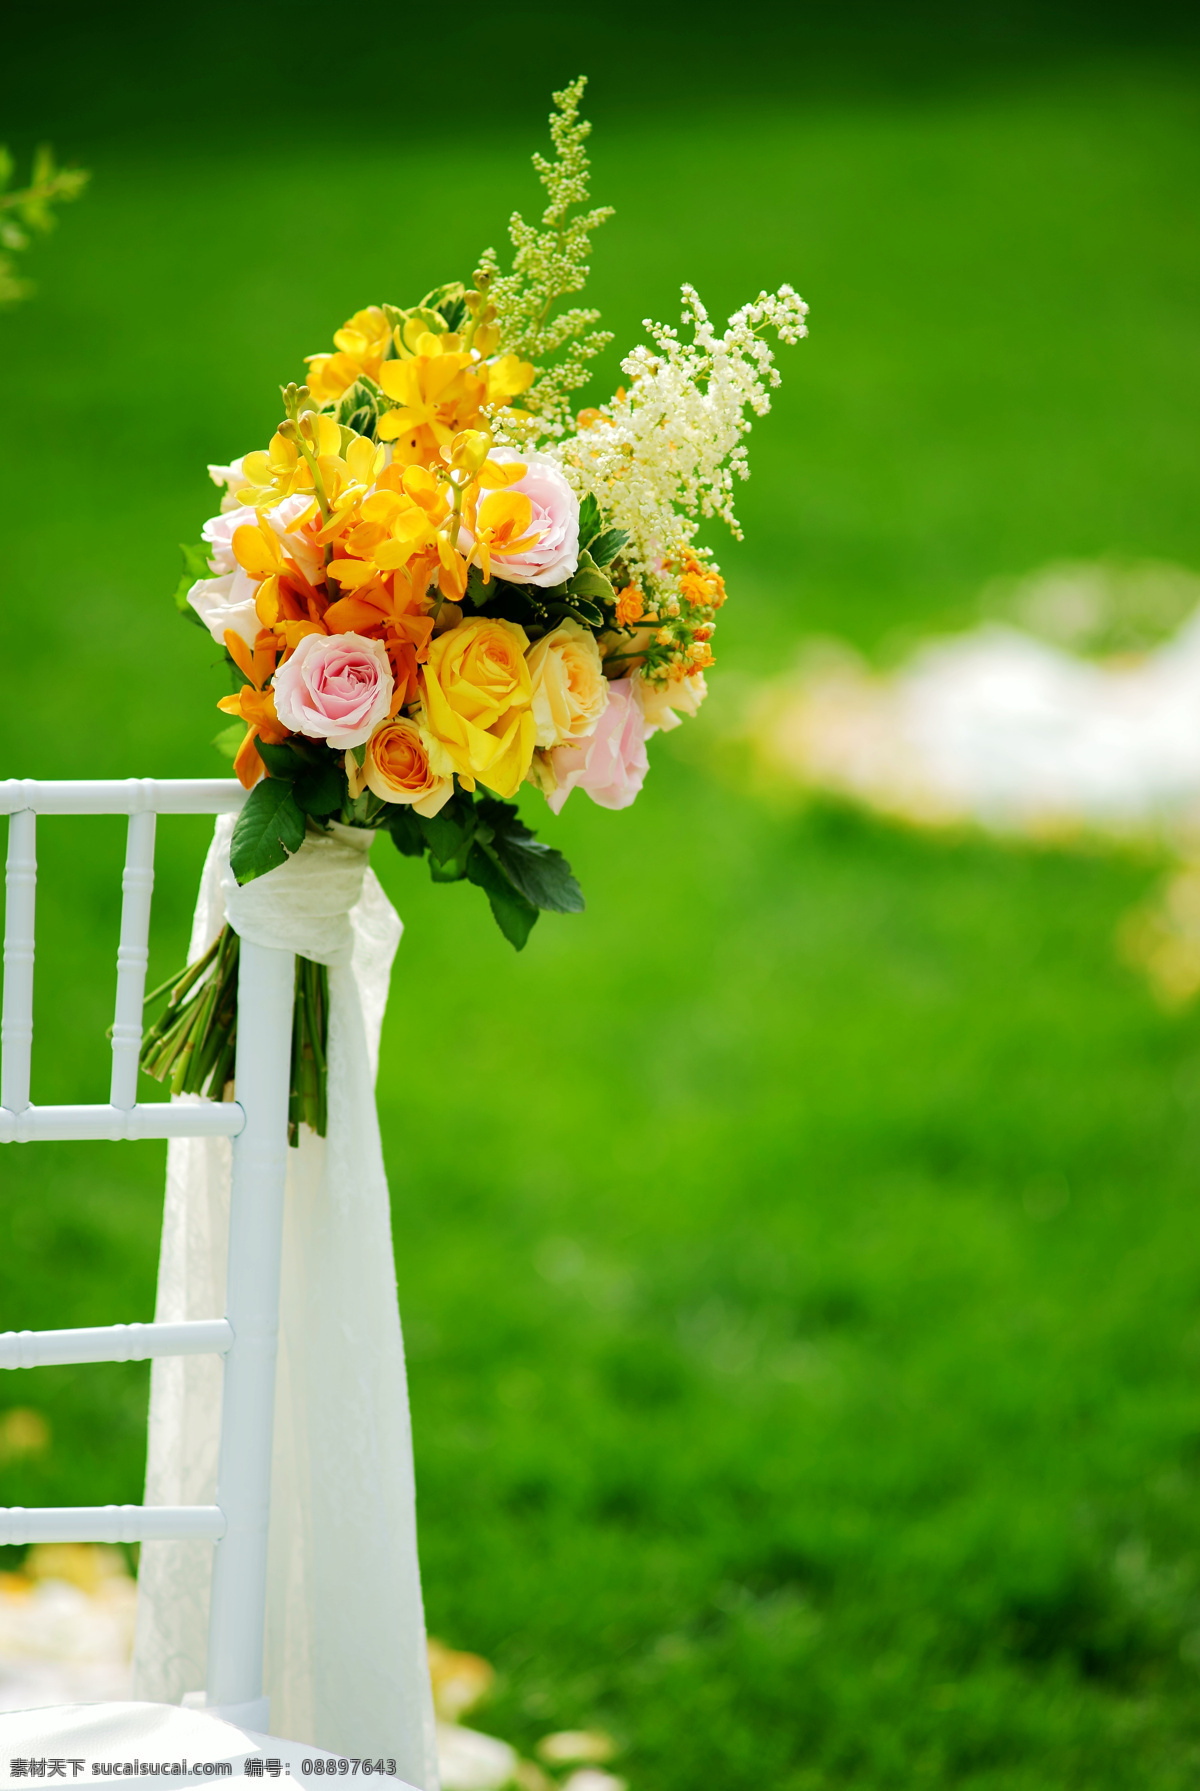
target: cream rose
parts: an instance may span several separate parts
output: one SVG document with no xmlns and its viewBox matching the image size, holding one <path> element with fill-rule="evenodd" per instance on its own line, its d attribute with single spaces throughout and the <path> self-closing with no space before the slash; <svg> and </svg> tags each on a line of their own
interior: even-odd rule
<svg viewBox="0 0 1200 1791">
<path fill-rule="evenodd" d="M 532 711 L 537 731 L 536 742 L 539 749 L 548 749 L 592 735 L 608 701 L 608 688 L 594 634 L 570 617 L 535 643 L 526 654 L 532 688 Z"/>
<path fill-rule="evenodd" d="M 646 725 L 646 739 L 659 730 L 666 732 L 678 727 L 684 717 L 694 717 L 707 694 L 707 686 L 703 672 L 698 671 L 684 677 L 673 677 L 664 682 L 647 680 L 639 670 L 632 678 L 634 694 L 641 707 Z"/>
</svg>

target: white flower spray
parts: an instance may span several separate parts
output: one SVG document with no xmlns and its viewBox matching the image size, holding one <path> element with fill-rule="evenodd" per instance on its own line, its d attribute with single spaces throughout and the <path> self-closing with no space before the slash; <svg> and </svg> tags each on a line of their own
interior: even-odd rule
<svg viewBox="0 0 1200 1791">
<path fill-rule="evenodd" d="M 749 476 L 746 441 L 753 419 L 769 412 L 771 390 L 781 383 L 764 331 L 770 330 L 789 346 L 806 335 L 807 306 L 788 284 L 733 313 L 723 334 L 717 334 L 694 287 L 682 287 L 684 339 L 676 328 L 646 320 L 654 347 L 637 346 L 620 364 L 629 383 L 611 401 L 579 416 L 579 433 L 549 447 L 580 494 L 594 493 L 612 524 L 626 531 L 631 539 L 623 554 L 630 573 L 657 608 L 670 615 L 679 598 L 678 560 L 692 547 L 701 519 L 717 517 L 741 538 L 734 507 L 734 479 Z M 711 566 L 711 555 L 698 555 Z"/>
</svg>

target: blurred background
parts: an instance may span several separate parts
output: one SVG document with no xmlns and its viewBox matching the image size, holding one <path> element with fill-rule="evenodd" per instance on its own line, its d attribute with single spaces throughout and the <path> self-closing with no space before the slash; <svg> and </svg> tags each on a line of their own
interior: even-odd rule
<svg viewBox="0 0 1200 1791">
<path fill-rule="evenodd" d="M 23 261 L 38 293 L 0 316 L 4 651 L 0 659 L 0 776 L 219 775 L 216 656 L 172 608 L 179 550 L 215 506 L 204 467 L 266 442 L 280 386 L 354 309 L 467 274 L 516 206 L 533 212 L 551 88 L 588 71 L 595 198 L 618 209 L 597 240 L 591 294 L 617 338 L 588 395 L 607 392 L 644 316 L 673 317 L 686 278 L 716 315 L 786 279 L 811 303 L 810 340 L 781 355 L 784 390 L 752 438 L 742 546 L 714 538 L 731 590 L 701 718 L 654 744 L 646 792 L 625 815 L 575 801 L 540 830 L 568 853 L 590 901 L 583 917 L 546 917 L 518 958 L 468 887 L 438 888 L 380 839 L 372 861 L 405 920 L 378 1081 L 414 1411 L 425 1595 L 432 1633 L 497 1669 L 470 1721 L 529 1755 L 547 1730 L 603 1729 L 632 1791 L 1192 1786 L 1200 1765 L 1200 1027 L 1118 945 L 1175 860 L 1163 839 L 923 828 L 762 769 L 744 743 L 746 705 L 820 635 L 883 677 L 929 638 L 978 624 L 983 593 L 1060 563 L 1200 572 L 1200 58 L 1185 9 L 1104 6 L 516 6 L 467 14 L 282 6 L 84 7 L 10 9 L 3 29 L 0 132 L 22 159 L 44 138 L 94 181 Z M 152 1316 L 164 1149 L 58 1145 L 5 1152 L 0 1210 L 0 1326 L 17 1329 Z M 119 822 L 42 823 L 34 1099 L 104 1099 L 122 842 Z M 136 1365 L 13 1374 L 0 1389 L 0 1502 L 138 1501 L 148 1374 Z M 179 819 L 161 824 L 151 981 L 184 950 L 206 829 Z M 0 1626 L 0 1694 L 51 1636 L 13 1617 Z M 86 1572 L 4 1555 L 10 1605 Z"/>
</svg>

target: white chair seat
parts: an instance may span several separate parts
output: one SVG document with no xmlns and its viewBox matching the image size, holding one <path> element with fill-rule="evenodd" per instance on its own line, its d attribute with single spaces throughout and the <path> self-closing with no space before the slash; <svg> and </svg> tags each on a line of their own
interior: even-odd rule
<svg viewBox="0 0 1200 1791">
<path fill-rule="evenodd" d="M 321 1760 L 320 1776 L 327 1776 L 326 1763 L 339 1757 L 321 1749 L 259 1733 L 212 1711 L 146 1702 L 117 1702 L 55 1706 L 0 1715 L 0 1785 L 30 1791 L 29 1771 L 14 1777 L 14 1761 L 65 1761 L 64 1786 L 78 1776 L 78 1782 L 124 1784 L 135 1775 L 144 1788 L 147 1777 L 166 1777 L 172 1784 L 241 1785 L 251 1781 L 263 1791 L 273 1782 L 309 1780 L 313 1775 L 312 1763 Z M 355 1767 L 352 1759 L 347 1776 L 376 1777 L 377 1759 Z M 393 1791 L 413 1791 L 394 1776 L 386 1781 Z M 219 1763 L 228 1763 L 229 1773 L 205 1770 Z M 262 1776 L 246 1763 L 251 1760 L 264 1762 Z M 159 1773 L 146 1773 L 144 1763 L 159 1766 Z M 43 1784 L 50 1774 L 37 1771 L 36 1778 Z M 72 1761 L 84 1762 L 77 1775 Z"/>
</svg>

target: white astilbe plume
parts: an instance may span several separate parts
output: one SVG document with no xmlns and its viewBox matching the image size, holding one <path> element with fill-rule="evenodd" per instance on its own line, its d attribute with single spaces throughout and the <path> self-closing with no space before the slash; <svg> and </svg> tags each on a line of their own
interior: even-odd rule
<svg viewBox="0 0 1200 1791">
<path fill-rule="evenodd" d="M 655 347 L 637 346 L 621 363 L 629 384 L 621 395 L 587 414 L 589 425 L 551 449 L 580 494 L 594 492 L 610 523 L 627 531 L 632 540 L 623 555 L 631 573 L 646 593 L 670 604 L 676 577 L 668 563 L 692 542 L 702 518 L 719 517 L 741 539 L 734 508 L 734 477 L 748 477 L 746 437 L 753 416 L 764 416 L 770 408 L 770 390 L 781 383 L 764 331 L 772 329 L 783 343 L 793 344 L 806 334 L 806 305 L 788 284 L 733 313 L 722 336 L 716 333 L 694 287 L 683 286 L 683 325 L 693 332 L 688 342 L 673 327 L 645 321 Z"/>
</svg>

